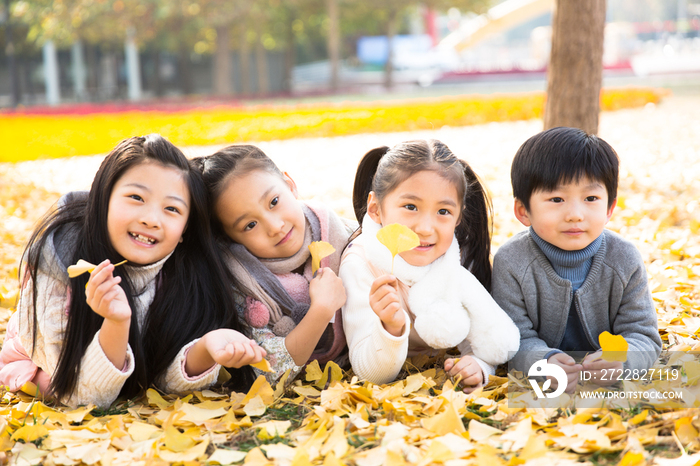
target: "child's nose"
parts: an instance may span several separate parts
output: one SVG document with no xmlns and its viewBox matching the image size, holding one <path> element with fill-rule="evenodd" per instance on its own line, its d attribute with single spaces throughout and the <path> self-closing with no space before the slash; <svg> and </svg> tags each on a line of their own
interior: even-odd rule
<svg viewBox="0 0 700 466">
<path fill-rule="evenodd" d="M 432 221 L 428 215 L 420 216 L 413 229 L 415 233 L 421 236 L 429 236 L 432 232 Z"/>
<path fill-rule="evenodd" d="M 281 232 L 283 230 L 285 223 L 283 219 L 275 217 L 273 217 L 269 219 L 269 228 L 270 234 L 271 236 L 275 236 Z"/>
<path fill-rule="evenodd" d="M 160 223 L 160 217 L 156 211 L 150 209 L 143 212 L 141 219 L 141 224 L 149 228 L 154 228 L 159 227 Z"/>
<path fill-rule="evenodd" d="M 567 212 L 567 220 L 574 222 L 583 220 L 583 209 L 581 205 L 577 203 L 571 203 L 569 210 Z"/>
</svg>

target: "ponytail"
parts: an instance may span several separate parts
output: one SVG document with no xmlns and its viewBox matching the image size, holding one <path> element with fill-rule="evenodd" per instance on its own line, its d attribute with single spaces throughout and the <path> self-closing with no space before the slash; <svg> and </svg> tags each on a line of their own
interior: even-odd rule
<svg viewBox="0 0 700 466">
<path fill-rule="evenodd" d="M 483 186 L 475 173 L 466 161 L 460 159 L 467 185 L 460 221 L 455 230 L 461 253 L 461 264 L 470 271 L 482 284 L 487 290 L 491 290 L 491 274 L 490 251 L 492 227 L 492 207 L 490 199 Z"/>
<path fill-rule="evenodd" d="M 389 148 L 385 145 L 371 150 L 364 155 L 359 164 L 356 173 L 353 190 L 353 206 L 356 218 L 361 225 L 367 210 L 367 203 L 369 194 L 372 190 L 373 179 L 380 161 L 384 155 L 388 152 Z"/>
</svg>

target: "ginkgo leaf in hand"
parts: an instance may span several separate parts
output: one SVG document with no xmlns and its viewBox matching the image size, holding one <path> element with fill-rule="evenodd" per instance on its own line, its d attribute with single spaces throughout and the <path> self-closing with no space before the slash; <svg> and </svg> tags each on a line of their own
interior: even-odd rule
<svg viewBox="0 0 700 466">
<path fill-rule="evenodd" d="M 250 365 L 255 368 L 263 372 L 273 372 L 271 367 L 268 361 L 267 360 L 263 358 L 261 361 Z"/>
<path fill-rule="evenodd" d="M 76 264 L 70 266 L 66 269 L 70 278 L 74 278 L 83 274 L 84 273 L 89 272 L 91 273 L 97 266 L 93 264 L 82 259 L 79 259 Z M 114 264 L 115 267 L 123 264 L 127 262 L 127 260 Z"/>
<path fill-rule="evenodd" d="M 392 255 L 392 274 L 393 272 L 393 262 L 396 255 L 402 252 L 410 250 L 420 245 L 420 240 L 417 234 L 407 227 L 398 223 L 394 223 L 383 227 L 378 231 L 377 236 L 378 240 L 385 246 L 387 247 Z"/>
<path fill-rule="evenodd" d="M 326 242 L 322 241 L 316 241 L 311 243 L 308 247 L 311 253 L 312 263 L 312 275 L 320 268 L 320 263 L 322 259 L 330 255 L 335 252 L 335 248 L 330 244 Z"/>
<path fill-rule="evenodd" d="M 599 341 L 602 351 L 602 359 L 611 362 L 615 361 L 624 362 L 627 360 L 628 343 L 622 335 L 613 335 L 606 331 L 599 335 Z"/>
</svg>

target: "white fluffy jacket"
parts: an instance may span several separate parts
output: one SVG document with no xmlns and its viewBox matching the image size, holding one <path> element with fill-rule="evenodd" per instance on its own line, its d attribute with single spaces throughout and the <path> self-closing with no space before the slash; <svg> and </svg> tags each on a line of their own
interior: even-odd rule
<svg viewBox="0 0 700 466">
<path fill-rule="evenodd" d="M 409 288 L 407 301 L 409 309 L 415 317 L 413 324 L 417 335 L 429 346 L 436 349 L 458 347 L 463 356 L 473 355 L 486 374 L 493 373 L 491 366 L 506 362 L 519 348 L 519 331 L 507 314 L 497 305 L 488 292 L 468 270 L 461 266 L 458 241 L 454 238 L 446 253 L 429 265 L 421 267 L 412 266 L 397 255 L 394 261 L 394 275 Z M 409 349 L 410 324 L 407 324 L 403 336 L 395 337 L 384 330 L 381 322 L 369 305 L 369 292 L 375 277 L 372 269 L 390 273 L 392 257 L 389 251 L 375 236 L 381 227 L 365 215 L 362 226 L 363 232 L 346 250 L 341 263 L 339 275 L 346 289 L 347 300 L 343 310 L 343 320 L 352 366 L 358 376 L 376 383 L 386 383 L 392 381 L 401 369 Z M 408 312 L 405 321 L 411 322 Z"/>
</svg>

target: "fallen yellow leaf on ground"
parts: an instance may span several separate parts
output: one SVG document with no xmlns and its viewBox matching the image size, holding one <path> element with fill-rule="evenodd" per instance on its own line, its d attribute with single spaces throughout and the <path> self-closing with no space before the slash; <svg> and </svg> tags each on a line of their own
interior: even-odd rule
<svg viewBox="0 0 700 466">
<path fill-rule="evenodd" d="M 260 362 L 252 364 L 249 364 L 253 367 L 263 372 L 272 372 L 272 368 L 267 360 L 263 358 Z"/>
</svg>

